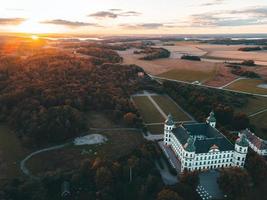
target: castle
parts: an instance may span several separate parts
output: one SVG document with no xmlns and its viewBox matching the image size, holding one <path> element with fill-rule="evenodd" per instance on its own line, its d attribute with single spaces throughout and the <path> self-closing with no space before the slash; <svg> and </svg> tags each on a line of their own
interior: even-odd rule
<svg viewBox="0 0 267 200">
<path fill-rule="evenodd" d="M 241 134 L 233 145 L 221 132 L 216 129 L 216 120 L 215 116 L 213 112 L 211 112 L 205 123 L 189 123 L 181 124 L 176 127 L 171 115 L 170 114 L 165 122 L 164 129 L 164 145 L 170 147 L 175 154 L 180 164 L 181 172 L 182 172 L 186 169 L 190 171 L 199 170 L 206 170 L 219 168 L 226 167 L 243 167 L 244 165 L 249 145 L 245 134 Z"/>
</svg>

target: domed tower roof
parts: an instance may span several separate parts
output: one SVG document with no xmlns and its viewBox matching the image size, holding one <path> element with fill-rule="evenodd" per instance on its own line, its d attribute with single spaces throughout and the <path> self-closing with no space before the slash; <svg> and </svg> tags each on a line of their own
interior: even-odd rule
<svg viewBox="0 0 267 200">
<path fill-rule="evenodd" d="M 184 149 L 189 152 L 195 152 L 196 150 L 196 148 L 194 144 L 195 143 L 195 139 L 191 136 L 190 136 L 187 141 L 188 142 L 184 145 Z"/>
<path fill-rule="evenodd" d="M 166 125 L 171 126 L 175 125 L 173 118 L 171 114 L 169 114 L 167 120 L 165 122 Z"/>
<path fill-rule="evenodd" d="M 245 134 L 243 134 L 236 140 L 236 144 L 243 147 L 248 147 L 249 145 L 248 140 L 247 142 L 247 138 Z"/>
<path fill-rule="evenodd" d="M 207 119 L 208 122 L 216 122 L 216 120 L 214 112 L 212 111 Z"/>
</svg>

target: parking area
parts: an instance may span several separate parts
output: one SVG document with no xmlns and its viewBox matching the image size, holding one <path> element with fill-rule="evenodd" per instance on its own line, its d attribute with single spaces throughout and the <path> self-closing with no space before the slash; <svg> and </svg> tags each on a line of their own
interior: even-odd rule
<svg viewBox="0 0 267 200">
<path fill-rule="evenodd" d="M 203 200 L 216 199 L 221 199 L 223 198 L 223 194 L 219 187 L 218 182 L 217 184 L 217 179 L 219 176 L 219 172 L 216 170 L 211 170 L 209 171 L 200 173 L 199 177 L 200 179 L 200 183 L 197 189 L 197 191 L 200 196 Z"/>
</svg>

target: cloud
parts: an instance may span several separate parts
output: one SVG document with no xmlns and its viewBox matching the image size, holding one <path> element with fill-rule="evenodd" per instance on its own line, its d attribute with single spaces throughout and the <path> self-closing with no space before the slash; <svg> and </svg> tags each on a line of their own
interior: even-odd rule
<svg viewBox="0 0 267 200">
<path fill-rule="evenodd" d="M 101 11 L 88 15 L 90 16 L 98 18 L 116 18 L 119 16 L 113 12 L 107 11 Z"/>
<path fill-rule="evenodd" d="M 41 22 L 42 23 L 47 24 L 60 25 L 72 27 L 76 27 L 91 26 L 99 26 L 98 24 L 94 23 L 81 22 L 77 21 L 71 21 L 59 19 L 55 19 L 53 20 L 49 20 Z"/>
<path fill-rule="evenodd" d="M 259 25 L 267 24 L 267 7 L 263 7 L 259 8 L 249 8 L 241 10 L 227 10 L 214 12 L 210 12 L 199 14 L 191 15 L 188 21 L 185 21 L 180 24 L 186 25 L 184 26 L 199 27 L 204 26 L 208 27 L 233 26 Z"/>
<path fill-rule="evenodd" d="M 109 9 L 109 11 L 114 12 L 118 12 L 123 10 L 121 9 L 113 8 L 115 9 Z"/>
<path fill-rule="evenodd" d="M 224 3 L 226 1 L 224 0 L 211 0 L 211 1 L 204 3 L 203 3 L 198 6 L 209 6 L 220 5 Z"/>
<path fill-rule="evenodd" d="M 120 17 L 126 17 L 137 16 L 141 15 L 141 13 L 134 11 L 124 11 L 120 9 L 111 9 L 107 11 L 101 11 L 93 13 L 88 16 L 97 18 L 101 19 L 102 18 L 110 18 L 114 19 Z"/>
<path fill-rule="evenodd" d="M 0 18 L 0 25 L 18 25 L 25 21 L 27 19 L 23 18 Z"/>
<path fill-rule="evenodd" d="M 122 24 L 119 26 L 125 29 L 156 29 L 166 27 L 167 27 L 169 26 L 163 23 L 143 23 L 141 24 Z"/>
</svg>

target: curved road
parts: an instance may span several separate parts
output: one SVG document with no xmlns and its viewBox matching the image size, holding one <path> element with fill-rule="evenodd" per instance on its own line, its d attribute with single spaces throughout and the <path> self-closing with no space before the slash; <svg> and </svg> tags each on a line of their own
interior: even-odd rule
<svg viewBox="0 0 267 200">
<path fill-rule="evenodd" d="M 36 151 L 30 154 L 26 157 L 20 162 L 20 170 L 21 170 L 23 174 L 33 179 L 38 179 L 38 177 L 34 176 L 26 166 L 26 162 L 34 156 L 40 154 L 44 152 L 60 149 L 70 144 L 70 143 L 71 142 L 67 143 L 50 147 L 39 150 Z M 140 129 L 132 128 L 99 128 L 91 128 L 90 130 L 96 131 L 100 131 L 117 130 L 127 130 L 140 131 Z"/>
<path fill-rule="evenodd" d="M 65 143 L 67 144 L 58 145 L 42 149 L 34 152 L 30 154 L 26 157 L 20 162 L 20 168 L 23 173 L 27 176 L 28 176 L 33 179 L 38 179 L 38 178 L 32 175 L 29 170 L 26 166 L 26 162 L 34 156 L 41 153 L 53 150 L 60 149 L 64 147 L 70 143 Z"/>
</svg>

